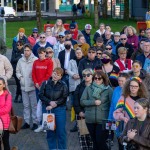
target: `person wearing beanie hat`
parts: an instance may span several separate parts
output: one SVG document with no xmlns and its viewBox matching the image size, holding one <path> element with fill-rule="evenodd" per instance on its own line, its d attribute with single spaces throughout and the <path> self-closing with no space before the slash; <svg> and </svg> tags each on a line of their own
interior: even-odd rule
<svg viewBox="0 0 150 150">
<path fill-rule="evenodd" d="M 89 44 L 91 47 L 91 39 L 90 34 L 92 27 L 90 24 L 86 24 L 85 27 L 85 29 L 81 31 L 84 36 L 85 39 L 87 44 Z"/>
<path fill-rule="evenodd" d="M 39 40 L 38 29 L 37 28 L 33 28 L 32 30 L 32 34 L 28 37 L 28 40 L 31 46 L 33 47 L 38 40 Z"/>
<path fill-rule="evenodd" d="M 18 32 L 20 32 L 25 33 L 25 29 L 23 28 L 19 28 Z"/>
<path fill-rule="evenodd" d="M 22 41 L 23 44 L 29 43 L 29 42 L 26 35 L 25 34 L 25 29 L 23 28 L 19 28 L 18 31 L 17 37 L 16 35 L 13 39 L 12 47 L 13 47 L 12 53 L 13 52 L 15 52 L 17 48 L 17 44 L 15 44 L 19 41 Z"/>
</svg>

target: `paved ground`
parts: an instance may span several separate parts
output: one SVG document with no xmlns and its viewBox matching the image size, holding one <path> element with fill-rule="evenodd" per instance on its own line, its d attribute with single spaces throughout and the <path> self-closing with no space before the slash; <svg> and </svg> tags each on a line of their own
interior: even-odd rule
<svg viewBox="0 0 150 150">
<path fill-rule="evenodd" d="M 19 150 L 48 150 L 48 148 L 46 140 L 46 133 L 40 132 L 42 133 L 34 133 L 32 130 L 28 129 L 26 130 L 22 130 L 18 133 L 15 135 L 10 135 L 10 143 L 11 147 L 14 146 L 18 146 Z M 78 139 L 77 132 L 73 133 L 71 133 L 68 131 L 72 128 L 73 124 L 70 121 L 70 111 L 67 111 L 67 127 L 66 125 L 67 132 L 67 136 L 68 150 L 80 150 Z M 23 112 L 23 105 L 19 103 L 13 103 L 13 106 L 16 114 L 20 116 L 22 116 Z M 15 95 L 16 85 L 14 85 L 14 81 L 12 78 L 9 82 L 9 87 L 14 99 Z M 8 50 L 6 56 L 10 59 L 11 54 L 11 50 Z M 116 142 L 117 144 L 116 139 L 113 148 L 113 150 L 117 150 L 118 149 L 116 145 L 117 145 Z"/>
</svg>

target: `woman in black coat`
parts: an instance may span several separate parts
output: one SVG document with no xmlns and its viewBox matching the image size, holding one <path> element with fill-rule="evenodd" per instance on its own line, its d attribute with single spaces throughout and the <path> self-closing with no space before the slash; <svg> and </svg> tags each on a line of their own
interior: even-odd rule
<svg viewBox="0 0 150 150">
<path fill-rule="evenodd" d="M 21 88 L 19 79 L 16 77 L 16 67 L 19 60 L 22 56 L 23 52 L 24 54 L 23 42 L 22 41 L 18 41 L 16 44 L 16 48 L 13 52 L 12 50 L 11 62 L 13 69 L 13 75 L 15 79 L 17 88 L 16 90 L 16 94 L 14 102 L 16 103 L 19 102 L 19 103 L 23 101 L 22 100 Z M 19 94 L 21 97 L 19 101 L 18 102 Z"/>
</svg>

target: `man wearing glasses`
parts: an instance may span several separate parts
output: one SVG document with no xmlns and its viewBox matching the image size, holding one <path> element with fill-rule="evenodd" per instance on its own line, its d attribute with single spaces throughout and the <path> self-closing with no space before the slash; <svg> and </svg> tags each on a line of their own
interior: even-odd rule
<svg viewBox="0 0 150 150">
<path fill-rule="evenodd" d="M 79 68 L 78 66 L 80 78 L 82 78 L 82 72 L 84 69 L 91 68 L 93 70 L 94 70 L 96 66 L 101 65 L 102 65 L 101 60 L 96 57 L 96 48 L 94 47 L 90 47 L 88 50 L 88 52 L 87 57 L 81 60 L 79 64 Z"/>
<path fill-rule="evenodd" d="M 54 52 L 54 58 L 58 58 L 59 52 L 63 51 L 64 49 L 65 51 L 64 41 L 65 43 L 65 33 L 64 32 L 60 32 L 58 36 L 58 41 L 54 46 L 53 48 Z"/>
<path fill-rule="evenodd" d="M 133 47 L 132 46 L 132 45 L 127 43 L 127 36 L 124 34 L 123 33 L 120 37 L 120 41 L 121 43 L 117 45 L 116 49 L 116 53 L 118 57 L 118 51 L 119 47 L 125 47 L 127 50 L 127 59 L 130 59 L 132 55 L 132 54 L 134 51 Z"/>
<path fill-rule="evenodd" d="M 38 51 L 37 53 L 39 47 L 44 47 L 45 48 L 49 47 L 53 48 L 53 46 L 48 42 L 46 42 L 46 37 L 45 33 L 41 33 L 39 37 L 39 41 L 35 44 L 32 51 L 35 56 L 38 57 L 39 57 L 38 55 Z"/>
</svg>

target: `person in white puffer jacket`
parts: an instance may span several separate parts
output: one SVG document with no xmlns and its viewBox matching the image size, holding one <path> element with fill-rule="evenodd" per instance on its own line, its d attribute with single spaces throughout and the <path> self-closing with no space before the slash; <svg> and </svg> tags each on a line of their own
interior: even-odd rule
<svg viewBox="0 0 150 150">
<path fill-rule="evenodd" d="M 37 109 L 37 102 L 35 88 L 32 78 L 32 68 L 34 61 L 38 59 L 37 56 L 36 58 L 32 52 L 31 46 L 29 44 L 25 44 L 24 47 L 24 53 L 22 57 L 23 58 L 20 58 L 17 64 L 16 70 L 16 74 L 17 78 L 21 81 L 20 82 L 22 93 L 22 97 L 24 109 L 24 117 L 25 123 L 22 127 L 22 129 L 25 129 L 30 128 L 30 116 L 32 116 L 33 125 L 32 130 L 34 130 L 38 128 L 37 121 L 37 117 L 36 113 Z M 30 114 L 30 109 L 32 110 L 32 114 Z M 31 105 L 31 109 L 30 107 Z"/>
</svg>

